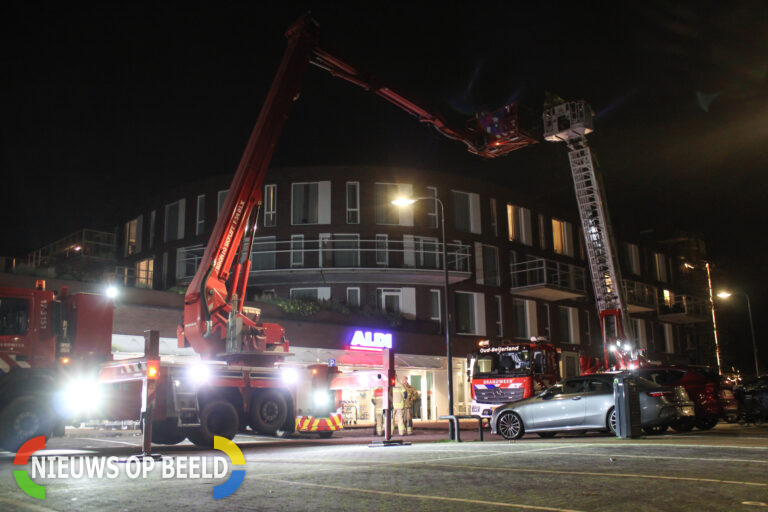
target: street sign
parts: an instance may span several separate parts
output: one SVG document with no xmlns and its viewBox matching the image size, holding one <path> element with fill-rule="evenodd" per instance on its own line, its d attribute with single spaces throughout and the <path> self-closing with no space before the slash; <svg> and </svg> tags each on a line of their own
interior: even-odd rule
<svg viewBox="0 0 768 512">
<path fill-rule="evenodd" d="M 336 359 L 332 358 L 329 358 L 328 361 L 328 366 L 331 367 L 335 367 L 336 365 Z"/>
</svg>

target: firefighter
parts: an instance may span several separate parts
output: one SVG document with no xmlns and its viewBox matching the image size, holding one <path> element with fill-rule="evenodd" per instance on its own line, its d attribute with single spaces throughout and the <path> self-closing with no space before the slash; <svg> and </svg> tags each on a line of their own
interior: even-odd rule
<svg viewBox="0 0 768 512">
<path fill-rule="evenodd" d="M 395 379 L 392 396 L 393 396 L 394 422 L 397 426 L 399 436 L 404 435 L 405 429 L 404 417 L 405 397 L 404 389 L 401 385 L 399 381 Z"/>
<path fill-rule="evenodd" d="M 413 408 L 414 402 L 418 399 L 420 392 L 414 387 L 409 384 L 407 377 L 403 377 L 402 382 L 404 389 L 405 396 L 404 397 L 404 421 L 406 429 L 406 435 L 413 435 Z"/>
<path fill-rule="evenodd" d="M 372 400 L 371 401 L 374 407 L 375 423 L 375 436 L 384 436 L 383 419 L 383 387 L 377 387 L 374 391 Z"/>
</svg>

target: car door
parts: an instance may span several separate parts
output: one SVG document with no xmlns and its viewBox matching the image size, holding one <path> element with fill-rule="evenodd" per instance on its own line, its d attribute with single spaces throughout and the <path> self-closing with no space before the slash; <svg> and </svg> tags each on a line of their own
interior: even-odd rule
<svg viewBox="0 0 768 512">
<path fill-rule="evenodd" d="M 606 428 L 607 412 L 614 403 L 614 398 L 612 386 L 609 380 L 596 378 L 589 378 L 586 383 L 586 388 L 583 400 L 585 404 L 585 413 L 584 426 L 592 428 Z"/>
<path fill-rule="evenodd" d="M 585 378 L 574 378 L 563 381 L 556 394 L 540 398 L 533 409 L 534 425 L 531 429 L 554 429 L 583 425 L 585 412 L 584 390 Z"/>
</svg>

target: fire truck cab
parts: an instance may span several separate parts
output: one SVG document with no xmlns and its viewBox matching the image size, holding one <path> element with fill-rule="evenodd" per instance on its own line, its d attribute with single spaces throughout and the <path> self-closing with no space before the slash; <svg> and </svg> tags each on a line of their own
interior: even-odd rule
<svg viewBox="0 0 768 512">
<path fill-rule="evenodd" d="M 486 339 L 478 349 L 468 355 L 468 376 L 471 386 L 471 414 L 490 419 L 493 409 L 504 403 L 530 398 L 547 387 L 557 382 L 559 375 L 556 349 L 551 344 L 533 340 L 529 342 L 506 342 L 501 345 L 491 346 Z"/>
</svg>

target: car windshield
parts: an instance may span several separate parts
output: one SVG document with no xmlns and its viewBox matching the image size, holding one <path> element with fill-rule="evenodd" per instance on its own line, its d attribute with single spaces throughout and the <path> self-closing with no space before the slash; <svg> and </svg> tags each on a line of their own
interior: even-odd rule
<svg viewBox="0 0 768 512">
<path fill-rule="evenodd" d="M 532 353 L 530 349 L 521 349 L 523 350 L 506 351 L 494 353 L 481 354 L 474 362 L 473 367 L 473 375 L 478 376 L 491 375 L 489 376 L 526 375 L 532 373 L 533 363 Z"/>
</svg>

